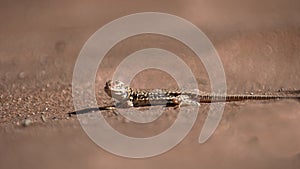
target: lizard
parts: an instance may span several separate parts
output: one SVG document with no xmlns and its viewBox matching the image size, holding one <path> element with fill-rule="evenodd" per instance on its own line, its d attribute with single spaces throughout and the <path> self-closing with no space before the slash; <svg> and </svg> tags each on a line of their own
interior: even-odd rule
<svg viewBox="0 0 300 169">
<path fill-rule="evenodd" d="M 179 107 L 185 105 L 189 105 L 200 106 L 200 103 L 228 102 L 238 101 L 253 100 L 272 100 L 291 99 L 300 100 L 300 96 L 280 95 L 256 95 L 252 94 L 228 95 L 214 94 L 210 94 L 196 90 L 192 91 L 173 90 L 163 89 L 135 89 L 130 87 L 124 83 L 120 81 L 116 80 L 114 81 L 110 80 L 106 82 L 104 89 L 107 95 L 111 97 L 115 101 L 114 105 L 94 108 L 85 109 L 77 112 L 68 113 L 69 115 L 86 113 L 90 111 L 101 110 L 115 110 L 117 107 L 122 108 L 139 107 L 148 106 L 163 105 L 168 106 Z M 298 90 L 295 94 L 299 94 Z"/>
<path fill-rule="evenodd" d="M 300 100 L 300 96 L 276 95 L 256 95 L 250 94 L 232 95 L 210 94 L 204 92 L 194 91 L 168 90 L 166 89 L 135 89 L 130 87 L 122 82 L 117 80 L 115 81 L 110 80 L 106 82 L 104 89 L 107 94 L 114 99 L 116 103 L 115 102 L 116 107 L 139 107 L 144 106 L 163 105 L 172 106 L 191 105 L 195 105 L 199 106 L 201 102 L 202 103 L 227 102 L 237 101 L 252 100 L 270 100 L 291 99 L 295 99 Z"/>
</svg>

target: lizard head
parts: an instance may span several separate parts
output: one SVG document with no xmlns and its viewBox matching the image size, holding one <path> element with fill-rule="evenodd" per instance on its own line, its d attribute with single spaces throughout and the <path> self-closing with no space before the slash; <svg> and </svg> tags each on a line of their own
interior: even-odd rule
<svg viewBox="0 0 300 169">
<path fill-rule="evenodd" d="M 107 94 L 114 99 L 118 101 L 126 100 L 128 98 L 129 94 L 129 90 L 130 88 L 122 82 L 117 80 L 115 81 L 110 80 L 108 81 L 107 81 L 105 86 L 104 89 Z"/>
</svg>

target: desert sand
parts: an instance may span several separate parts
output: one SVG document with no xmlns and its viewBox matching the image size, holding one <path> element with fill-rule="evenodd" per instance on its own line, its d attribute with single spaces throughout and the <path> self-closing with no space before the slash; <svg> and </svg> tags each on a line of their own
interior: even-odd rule
<svg viewBox="0 0 300 169">
<path fill-rule="evenodd" d="M 88 1 L 66 0 L 23 1 L 19 0 L 5 1 L 1 0 L 0 5 L 0 100 L 0 168 L 6 169 L 53 168 L 107 168 L 146 168 L 203 168 L 216 169 L 225 168 L 278 169 L 285 168 L 292 169 L 300 168 L 300 102 L 293 100 L 271 101 L 250 101 L 226 104 L 222 120 L 212 137 L 203 144 L 198 144 L 198 137 L 206 117 L 209 104 L 201 105 L 195 125 L 185 139 L 170 151 L 155 157 L 140 159 L 125 158 L 111 154 L 95 144 L 84 132 L 75 116 L 68 116 L 68 112 L 74 111 L 71 88 L 73 69 L 80 51 L 84 44 L 93 33 L 109 22 L 120 17 L 139 12 L 163 12 L 179 16 L 193 23 L 205 33 L 219 53 L 226 75 L 227 93 L 272 93 L 280 91 L 300 90 L 300 3 L 296 0 L 266 0 L 262 1 L 252 0 L 240 1 L 236 0 L 222 1 L 189 0 L 185 1 L 115 0 Z M 173 39 L 157 35 L 146 35 L 134 36 L 119 43 L 108 52 L 99 68 L 96 84 L 96 88 L 99 106 L 111 103 L 109 98 L 102 90 L 106 80 L 110 79 L 117 66 L 126 56 L 135 51 L 146 48 L 161 48 L 171 51 L 182 58 L 189 66 L 195 75 L 200 90 L 210 91 L 210 83 L 204 66 L 192 51 L 181 43 Z M 165 112 L 158 120 L 148 124 L 141 125 L 124 120 L 124 118 L 109 115 L 105 118 L 119 132 L 136 137 L 146 137 L 158 134 L 168 128 L 176 118 L 176 109 Z M 139 73 L 133 80 L 131 85 L 138 88 L 172 88 L 177 86 L 175 81 L 167 73 L 156 70 L 148 70 Z"/>
</svg>

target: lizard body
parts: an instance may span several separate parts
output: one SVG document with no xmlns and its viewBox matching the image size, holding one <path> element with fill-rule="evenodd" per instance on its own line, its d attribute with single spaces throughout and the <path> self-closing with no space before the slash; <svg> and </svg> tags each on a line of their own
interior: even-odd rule
<svg viewBox="0 0 300 169">
<path fill-rule="evenodd" d="M 209 94 L 195 90 L 196 91 L 165 90 L 167 89 L 142 89 L 140 90 L 131 88 L 120 81 L 112 81 L 110 80 L 106 82 L 105 88 L 105 92 L 117 102 L 117 105 L 124 107 L 135 107 L 157 105 L 165 105 L 169 106 L 186 105 L 198 105 L 201 103 L 224 102 L 236 101 L 251 100 L 266 100 L 289 99 L 300 99 L 300 96 L 273 95 L 227 95 Z"/>
</svg>

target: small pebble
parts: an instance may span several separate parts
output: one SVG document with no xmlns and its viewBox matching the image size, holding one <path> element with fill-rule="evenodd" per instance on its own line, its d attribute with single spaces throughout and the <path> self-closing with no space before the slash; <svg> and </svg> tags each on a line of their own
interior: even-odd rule
<svg viewBox="0 0 300 169">
<path fill-rule="evenodd" d="M 19 78 L 21 78 L 21 79 L 25 78 L 25 72 L 20 72 L 19 74 Z"/>
<path fill-rule="evenodd" d="M 62 90 L 62 93 L 65 94 L 67 93 L 66 90 Z"/>
<path fill-rule="evenodd" d="M 25 127 L 29 126 L 32 122 L 30 119 L 25 119 L 23 123 L 24 128 Z"/>
</svg>

